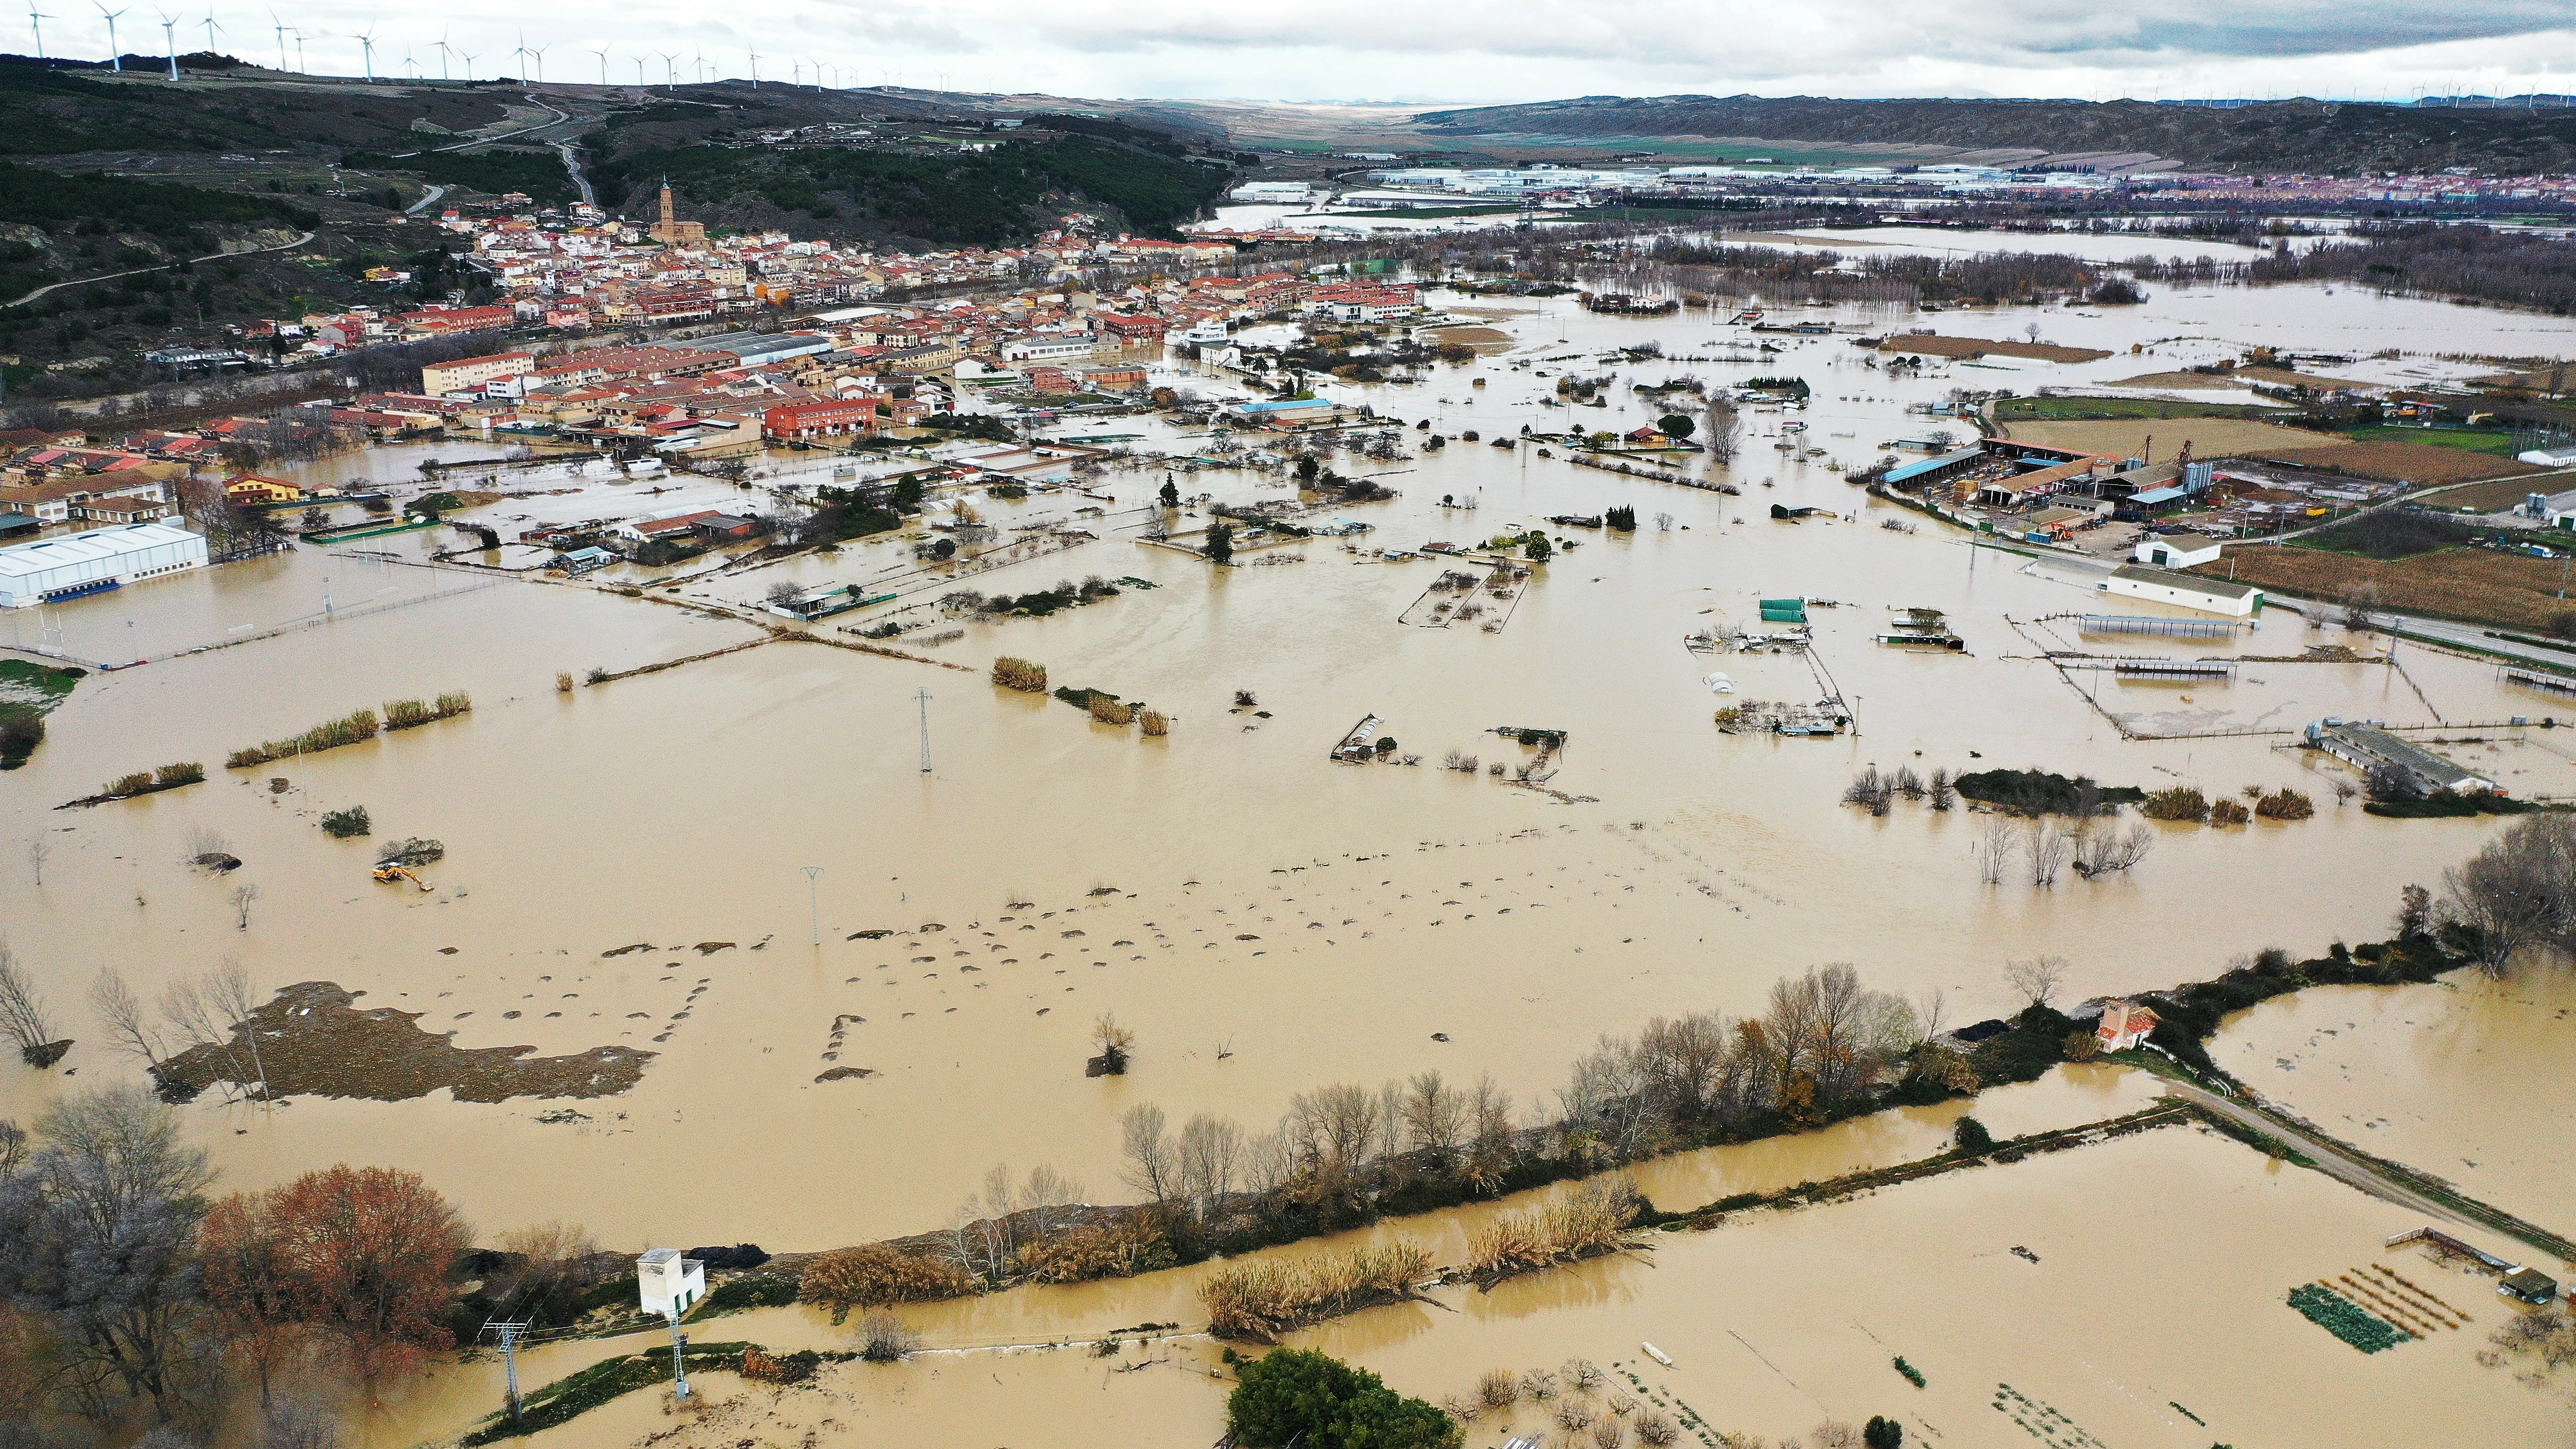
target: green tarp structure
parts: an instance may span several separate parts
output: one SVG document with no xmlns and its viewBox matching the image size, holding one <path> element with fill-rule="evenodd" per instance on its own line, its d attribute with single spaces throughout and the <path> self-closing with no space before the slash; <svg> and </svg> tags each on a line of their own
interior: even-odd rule
<svg viewBox="0 0 2576 1449">
<path fill-rule="evenodd" d="M 1760 601 L 1760 619 L 1765 622 L 1806 623 L 1807 619 L 1803 599 L 1799 598 L 1765 599 Z"/>
</svg>

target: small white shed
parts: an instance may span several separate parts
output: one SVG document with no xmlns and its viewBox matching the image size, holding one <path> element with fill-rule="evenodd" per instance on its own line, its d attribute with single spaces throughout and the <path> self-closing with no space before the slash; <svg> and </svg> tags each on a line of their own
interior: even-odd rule
<svg viewBox="0 0 2576 1449">
<path fill-rule="evenodd" d="M 2217 560 L 2223 556 L 2224 541 L 2204 535 L 2157 535 L 2142 539 L 2134 546 L 2133 557 L 2134 562 L 2167 569 L 2180 570 Z"/>
<path fill-rule="evenodd" d="M 676 1321 L 705 1294 L 704 1264 L 699 1260 L 685 1259 L 677 1248 L 650 1248 L 636 1260 L 642 1312 Z"/>
</svg>

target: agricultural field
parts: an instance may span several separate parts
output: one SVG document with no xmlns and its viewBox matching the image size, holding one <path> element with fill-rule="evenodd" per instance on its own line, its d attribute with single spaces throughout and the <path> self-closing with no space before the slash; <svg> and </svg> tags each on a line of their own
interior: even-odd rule
<svg viewBox="0 0 2576 1449">
<path fill-rule="evenodd" d="M 2153 399 L 2044 396 L 2001 399 L 1994 406 L 1994 417 L 2006 423 L 2109 420 L 2138 418 L 2173 419 L 2179 418 L 2276 419 L 2295 413 L 2291 409 L 2257 405 L 2206 403 Z M 2143 385 L 2144 379 L 2119 385 Z"/>
<path fill-rule="evenodd" d="M 2320 446 L 2319 435 L 2302 431 L 2303 444 L 2265 451 L 2263 456 L 2327 467 L 2359 477 L 2428 486 L 2531 474 L 2543 471 L 2531 465 L 2452 447 L 2428 446 L 2421 442 L 2360 440 Z"/>
<path fill-rule="evenodd" d="M 1989 356 L 2002 356 L 2061 363 L 2092 362 L 2111 355 L 2108 351 L 2043 343 L 1946 336 L 1929 333 L 1910 333 L 1887 338 L 1878 345 L 1880 352 L 1968 359 Z"/>
<path fill-rule="evenodd" d="M 2149 437 L 2159 438 L 2161 457 L 2170 457 L 2185 440 L 2192 442 L 2194 456 L 2208 458 L 2240 454 L 2259 454 L 2267 457 L 2334 449 L 2339 465 L 2344 447 L 2329 435 L 2249 419 L 2195 418 L 2184 428 L 2175 428 L 2154 417 L 2089 421 L 2037 422 L 2015 425 L 2013 438 L 2049 446 L 2117 456 L 2142 456 Z"/>
<path fill-rule="evenodd" d="M 2533 630 L 2546 630 L 2557 617 L 2576 610 L 2569 602 L 2556 597 L 2562 578 L 2561 564 L 2522 555 L 2465 547 L 2446 548 L 2402 558 L 2380 559 L 2307 547 L 2232 549 L 2225 560 L 2193 570 L 2223 578 L 2232 565 L 2237 580 L 2296 595 L 2331 601 L 2344 600 L 2365 585 L 2374 591 L 2379 607 L 2404 612 Z"/>
</svg>

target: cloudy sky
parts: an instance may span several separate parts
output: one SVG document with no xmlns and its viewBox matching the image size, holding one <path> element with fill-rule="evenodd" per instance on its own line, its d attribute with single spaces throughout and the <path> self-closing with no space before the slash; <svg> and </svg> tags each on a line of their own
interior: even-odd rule
<svg viewBox="0 0 2576 1449">
<path fill-rule="evenodd" d="M 357 74 L 360 32 L 373 28 L 379 74 L 439 74 L 441 37 L 451 42 L 450 73 L 488 76 L 535 72 L 510 54 L 525 33 L 550 79 L 597 79 L 604 48 L 611 80 L 663 79 L 670 51 L 684 80 L 700 61 L 725 77 L 747 75 L 754 50 L 764 80 L 819 61 L 829 81 L 1084 96 L 1467 102 L 1547 99 L 1586 94 L 1945 95 L 2140 97 L 2308 95 L 2408 99 L 2425 93 L 2576 91 L 2576 5 L 2564 0 L 2170 0 L 2158 5 L 2080 0 L 1809 0 L 1797 5 L 1701 7 L 1616 0 L 1457 0 L 1434 6 L 1315 0 L 1293 5 L 1182 3 L 1177 0 L 870 0 L 869 4 L 700 5 L 671 0 L 568 0 L 542 7 L 463 0 L 441 7 L 280 4 L 276 16 L 301 30 L 307 69 Z M 43 27 L 50 54 L 104 56 L 108 37 L 94 1 L 57 0 Z M 273 65 L 279 52 L 270 10 L 215 0 L 219 48 Z M 161 50 L 160 12 L 136 5 L 119 22 L 118 39 L 129 53 Z M 180 48 L 205 46 L 204 0 L 181 0 Z"/>
</svg>

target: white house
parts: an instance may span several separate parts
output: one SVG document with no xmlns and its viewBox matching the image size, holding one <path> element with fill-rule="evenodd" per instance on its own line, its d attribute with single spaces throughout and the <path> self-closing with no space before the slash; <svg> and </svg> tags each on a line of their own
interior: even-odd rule
<svg viewBox="0 0 2576 1449">
<path fill-rule="evenodd" d="M 2261 612 L 2263 591 L 2252 585 L 2136 564 L 2121 566 L 2098 586 L 2105 592 L 2168 604 L 2197 611 L 2244 618 Z"/>
<path fill-rule="evenodd" d="M 705 1295 L 704 1265 L 700 1260 L 685 1259 L 677 1248 L 650 1248 L 636 1260 L 642 1312 L 676 1321 Z"/>
<path fill-rule="evenodd" d="M 2206 536 L 2152 536 L 2138 541 L 2132 555 L 2134 562 L 2166 569 L 2179 570 L 2218 560 L 2223 554 L 2224 541 Z"/>
</svg>

